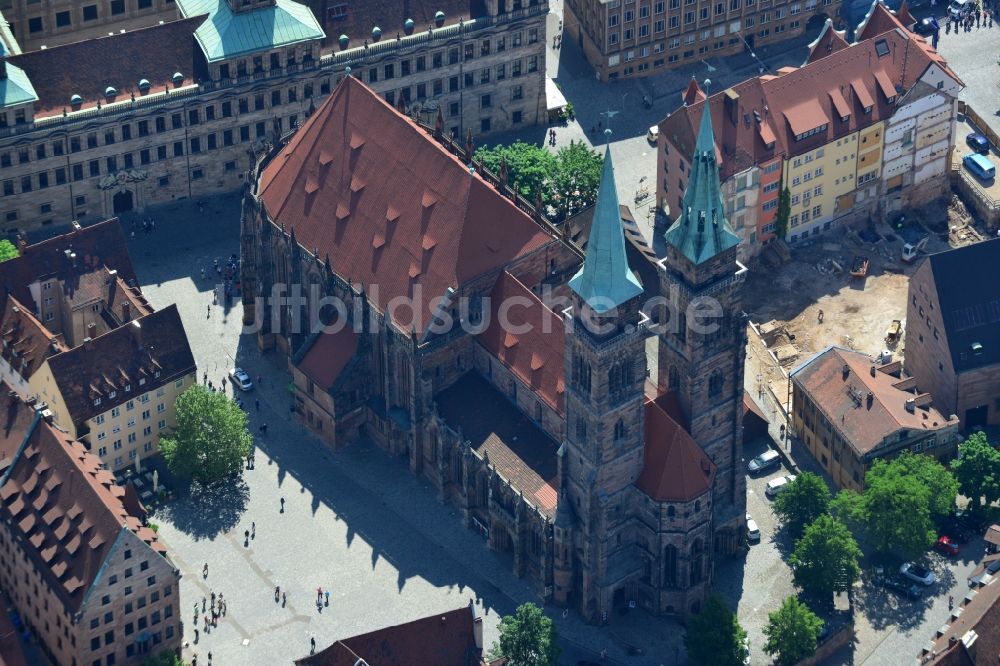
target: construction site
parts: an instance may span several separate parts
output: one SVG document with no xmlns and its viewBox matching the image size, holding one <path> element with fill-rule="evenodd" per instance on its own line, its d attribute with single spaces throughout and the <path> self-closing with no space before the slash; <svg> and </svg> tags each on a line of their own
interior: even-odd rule
<svg viewBox="0 0 1000 666">
<path fill-rule="evenodd" d="M 985 240 L 987 231 L 977 225 L 959 198 L 953 195 L 917 210 L 895 215 L 886 223 L 844 228 L 789 247 L 782 243 L 772 243 L 762 252 L 747 281 L 743 299 L 750 322 L 745 387 L 763 403 L 774 402 L 787 409 L 787 373 L 811 355 L 832 345 L 867 353 L 886 361 L 902 358 L 909 276 L 922 258 L 928 254 Z"/>
</svg>

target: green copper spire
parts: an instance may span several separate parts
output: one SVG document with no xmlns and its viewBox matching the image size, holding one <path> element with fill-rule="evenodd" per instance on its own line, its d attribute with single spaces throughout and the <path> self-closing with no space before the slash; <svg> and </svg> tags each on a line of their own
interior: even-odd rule
<svg viewBox="0 0 1000 666">
<path fill-rule="evenodd" d="M 642 293 L 642 287 L 628 266 L 618 197 L 614 179 L 614 171 L 608 143 L 605 152 L 602 175 L 583 265 L 579 272 L 570 280 L 569 285 L 599 315 Z M 610 136 L 610 129 L 604 132 Z"/>
<path fill-rule="evenodd" d="M 697 266 L 722 252 L 739 244 L 739 240 L 726 219 L 722 200 L 718 166 L 716 159 L 714 136 L 708 99 L 706 100 L 690 171 L 690 179 L 684 195 L 680 214 L 673 224 L 665 233 L 665 241 L 676 248 Z"/>
</svg>

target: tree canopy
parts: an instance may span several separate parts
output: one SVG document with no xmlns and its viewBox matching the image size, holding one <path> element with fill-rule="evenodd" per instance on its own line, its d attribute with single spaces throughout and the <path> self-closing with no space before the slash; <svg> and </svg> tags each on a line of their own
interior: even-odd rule
<svg viewBox="0 0 1000 666">
<path fill-rule="evenodd" d="M 775 219 L 775 228 L 774 232 L 777 237 L 783 239 L 786 237 L 788 229 L 791 212 L 791 196 L 789 188 L 782 183 L 779 195 Z"/>
<path fill-rule="evenodd" d="M 794 597 L 788 597 L 778 610 L 769 614 L 769 621 L 763 630 L 766 640 L 764 648 L 766 653 L 775 657 L 774 662 L 775 666 L 791 666 L 815 653 L 819 633 L 824 622 L 810 610 L 808 606 Z"/>
<path fill-rule="evenodd" d="M 517 608 L 514 615 L 504 616 L 501 620 L 499 641 L 493 646 L 491 658 L 505 657 L 509 666 L 558 666 L 560 650 L 557 644 L 557 634 L 553 623 L 537 605 L 529 602 L 523 604 Z"/>
<path fill-rule="evenodd" d="M 930 501 L 927 488 L 915 477 L 896 475 L 878 475 L 868 480 L 862 503 L 867 535 L 875 549 L 882 554 L 896 551 L 908 559 L 918 557 L 934 544 L 936 535 L 930 511 Z"/>
<path fill-rule="evenodd" d="M 19 256 L 19 252 L 16 246 L 10 241 L 6 239 L 0 239 L 0 262 L 2 262 L 15 258 Z"/>
<path fill-rule="evenodd" d="M 980 431 L 972 434 L 966 441 L 959 446 L 959 457 L 950 464 L 962 493 L 970 499 L 970 508 L 977 511 L 983 499 L 987 505 L 1000 500 L 1000 451 L 991 446 L 984 433 Z"/>
<path fill-rule="evenodd" d="M 821 598 L 829 598 L 834 592 L 848 591 L 860 576 L 859 560 L 862 554 L 858 544 L 845 525 L 830 515 L 822 515 L 806 527 L 803 535 L 797 542 L 791 558 L 795 583 L 806 592 Z"/>
<path fill-rule="evenodd" d="M 222 392 L 215 392 L 197 384 L 190 387 L 179 396 L 176 402 L 176 426 L 169 436 L 160 438 L 160 450 L 172 473 L 180 477 L 195 480 L 204 484 L 224 478 L 242 471 L 244 461 L 251 449 L 253 439 L 247 429 L 247 415 Z"/>
<path fill-rule="evenodd" d="M 545 190 L 544 183 L 551 178 L 557 167 L 556 155 L 540 146 L 519 141 L 509 145 L 483 146 L 476 150 L 474 157 L 495 175 L 500 176 L 502 160 L 506 159 L 508 171 L 508 183 L 528 200 L 533 202 L 537 193 L 541 191 L 543 195 L 543 202 L 548 194 Z"/>
<path fill-rule="evenodd" d="M 876 460 L 867 473 L 865 479 L 866 486 L 888 477 L 908 477 L 916 480 L 927 492 L 928 509 L 932 518 L 949 515 L 954 510 L 958 489 L 958 483 L 950 471 L 931 456 L 906 452 L 890 460 Z"/>
<path fill-rule="evenodd" d="M 701 611 L 688 622 L 685 637 L 685 645 L 689 660 L 699 666 L 744 666 L 749 653 L 747 633 L 739 624 L 736 616 L 718 595 L 712 595 L 707 600 Z"/>
<path fill-rule="evenodd" d="M 577 142 L 572 141 L 569 145 L 559 149 L 556 155 L 557 164 L 552 179 L 554 205 L 560 213 L 569 216 L 595 203 L 600 183 L 603 160 L 601 154 L 589 148 L 583 141 Z"/>
<path fill-rule="evenodd" d="M 795 537 L 801 535 L 806 526 L 827 512 L 831 499 L 831 494 L 826 484 L 821 477 L 814 473 L 808 472 L 802 472 L 793 480 L 775 500 L 773 504 L 774 512 Z"/>
</svg>

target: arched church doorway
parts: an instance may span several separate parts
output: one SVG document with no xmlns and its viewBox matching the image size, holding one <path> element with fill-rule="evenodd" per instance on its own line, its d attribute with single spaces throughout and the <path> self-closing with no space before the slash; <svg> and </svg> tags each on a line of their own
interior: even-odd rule
<svg viewBox="0 0 1000 666">
<path fill-rule="evenodd" d="M 133 193 L 129 190 L 121 190 L 113 196 L 113 211 L 116 216 L 134 210 L 134 200 Z"/>
</svg>

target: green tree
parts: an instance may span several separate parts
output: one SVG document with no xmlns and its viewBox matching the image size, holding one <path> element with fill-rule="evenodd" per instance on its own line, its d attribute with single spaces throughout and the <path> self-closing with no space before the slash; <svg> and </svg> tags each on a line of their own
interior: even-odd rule
<svg viewBox="0 0 1000 666">
<path fill-rule="evenodd" d="M 685 645 L 690 662 L 699 666 L 743 666 L 748 656 L 747 633 L 739 624 L 736 616 L 718 595 L 712 595 L 707 600 L 702 610 L 688 622 L 685 637 Z"/>
<path fill-rule="evenodd" d="M 908 477 L 914 479 L 927 490 L 928 508 L 932 518 L 949 515 L 954 510 L 958 489 L 958 482 L 950 471 L 931 456 L 916 454 L 907 451 L 888 461 L 877 460 L 868 471 L 865 478 L 866 486 L 875 480 L 886 477 Z"/>
<path fill-rule="evenodd" d="M 173 652 L 169 650 L 164 650 L 156 655 L 148 657 L 143 662 L 143 666 L 187 666 L 187 664 Z"/>
<path fill-rule="evenodd" d="M 791 196 L 789 188 L 782 183 L 778 201 L 775 219 L 775 234 L 782 239 L 786 238 L 791 212 Z"/>
<path fill-rule="evenodd" d="M 829 513 L 835 518 L 849 528 L 854 535 L 860 535 L 864 530 L 867 519 L 865 513 L 864 496 L 851 489 L 843 489 L 834 496 L 829 505 Z"/>
<path fill-rule="evenodd" d="M 244 460 L 251 450 L 252 438 L 247 429 L 247 414 L 223 393 L 211 391 L 202 385 L 193 385 L 181 394 L 176 401 L 176 427 L 168 437 L 161 437 L 159 447 L 172 473 L 180 477 L 208 483 L 242 471 Z"/>
<path fill-rule="evenodd" d="M 846 526 L 830 515 L 822 515 L 805 528 L 804 534 L 796 543 L 795 549 L 790 559 L 793 569 L 795 583 L 806 592 L 827 599 L 835 592 L 848 590 L 860 577 L 859 561 L 862 554 L 857 543 Z"/>
<path fill-rule="evenodd" d="M 831 499 L 831 494 L 826 484 L 819 475 L 809 472 L 802 472 L 795 478 L 775 500 L 773 504 L 774 512 L 796 538 L 801 535 L 806 526 L 827 512 Z"/>
<path fill-rule="evenodd" d="M 0 262 L 2 262 L 15 258 L 19 256 L 19 252 L 16 246 L 10 241 L 3 238 L 0 242 Z"/>
<path fill-rule="evenodd" d="M 541 190 L 544 203 L 549 203 L 550 194 L 544 184 L 551 179 L 556 170 L 557 159 L 554 154 L 542 147 L 518 141 L 509 145 L 483 146 L 476 150 L 475 157 L 490 171 L 499 178 L 502 160 L 506 159 L 508 171 L 508 183 L 528 200 L 533 202 L 536 195 Z"/>
<path fill-rule="evenodd" d="M 764 649 L 766 653 L 775 657 L 774 662 L 775 666 L 791 666 L 815 653 L 818 635 L 824 622 L 810 610 L 808 606 L 794 597 L 788 597 L 778 610 L 769 614 L 769 621 L 763 630 L 766 638 Z"/>
<path fill-rule="evenodd" d="M 870 470 L 866 477 L 866 488 L 862 504 L 867 534 L 876 550 L 881 553 L 898 552 L 907 558 L 917 558 L 934 544 L 936 535 L 931 517 L 929 492 L 919 479 L 913 476 L 879 474 L 873 475 Z"/>
<path fill-rule="evenodd" d="M 1000 499 L 1000 452 L 990 445 L 984 433 L 980 431 L 972 434 L 966 441 L 959 446 L 959 457 L 951 463 L 951 468 L 959 484 L 962 494 L 970 499 L 972 511 L 979 510 L 981 499 L 985 499 L 985 504 L 989 505 Z"/>
<path fill-rule="evenodd" d="M 508 666 L 558 666 L 560 650 L 557 644 L 557 634 L 554 624 L 537 605 L 529 602 L 518 607 L 513 615 L 502 617 L 500 625 L 500 637 L 491 650 L 490 659 L 506 658 Z"/>
<path fill-rule="evenodd" d="M 556 155 L 556 164 L 552 179 L 552 188 L 556 206 L 562 215 L 571 215 L 595 203 L 601 178 L 603 158 L 601 154 L 587 147 L 583 141 L 577 142 L 572 141 L 569 145 L 560 149 Z"/>
</svg>

